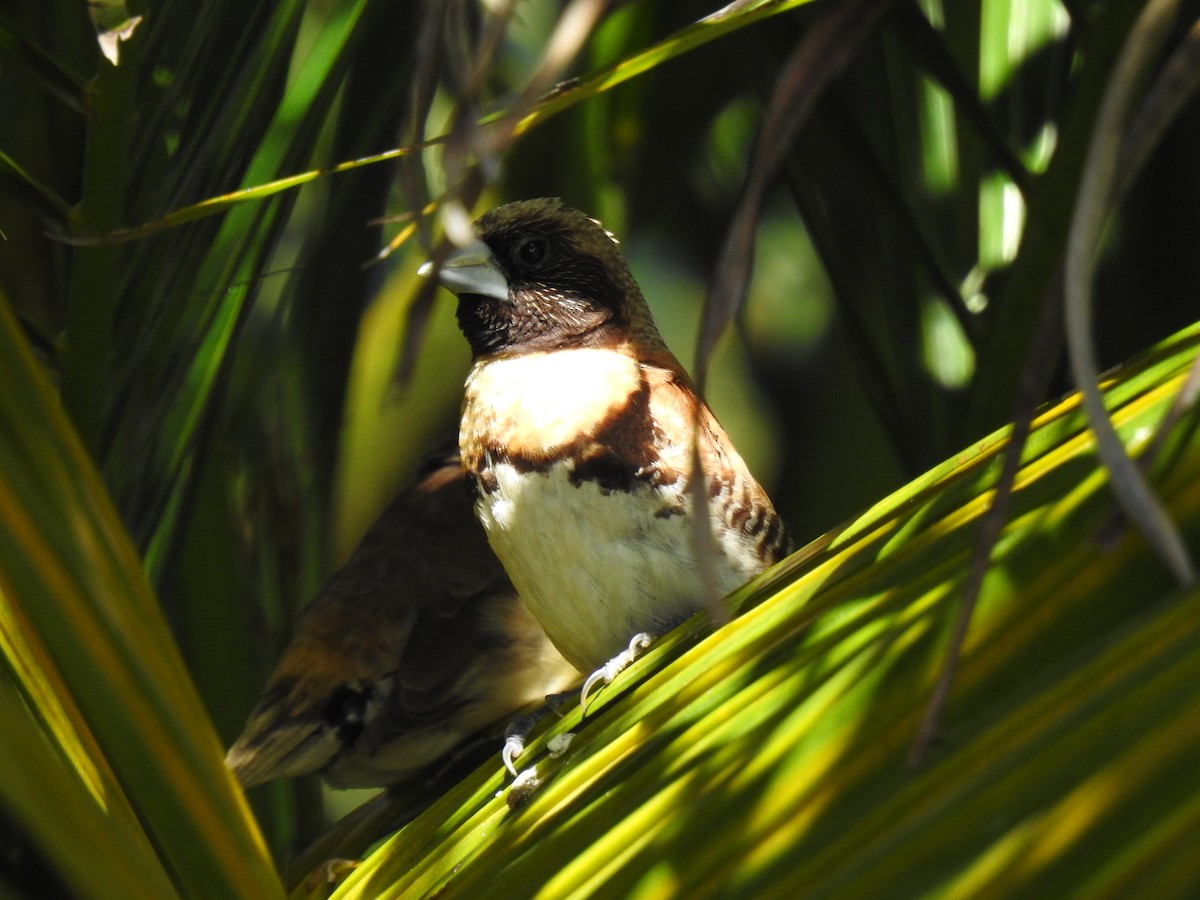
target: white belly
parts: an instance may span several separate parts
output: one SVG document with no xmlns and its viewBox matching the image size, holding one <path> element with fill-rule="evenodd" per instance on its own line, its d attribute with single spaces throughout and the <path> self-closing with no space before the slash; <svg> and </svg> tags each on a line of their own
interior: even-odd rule
<svg viewBox="0 0 1200 900">
<path fill-rule="evenodd" d="M 690 508 L 689 498 L 668 495 L 683 488 L 667 488 L 656 498 L 647 496 L 653 489 L 647 486 L 631 493 L 603 492 L 595 482 L 582 482 L 578 487 L 569 482 L 569 462 L 563 460 L 544 473 L 521 474 L 505 462 L 494 467 L 495 490 L 480 497 L 476 508 L 492 546 L 526 604 L 563 655 L 582 672 L 587 674 L 627 647 L 630 637 L 643 630 L 658 635 L 705 605 L 706 597 L 696 569 L 694 539 L 688 515 L 657 517 L 653 514 L 675 499 Z M 716 565 L 720 590 L 729 591 L 746 580 L 749 574 L 734 570 L 723 555 L 718 555 Z"/>
</svg>

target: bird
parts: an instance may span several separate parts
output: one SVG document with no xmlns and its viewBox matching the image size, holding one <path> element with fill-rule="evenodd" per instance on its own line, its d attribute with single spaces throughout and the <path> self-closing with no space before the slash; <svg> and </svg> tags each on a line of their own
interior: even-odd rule
<svg viewBox="0 0 1200 900">
<path fill-rule="evenodd" d="M 244 788 L 279 778 L 318 773 L 333 787 L 388 787 L 430 779 L 467 747 L 499 740 L 509 717 L 578 681 L 578 672 L 560 656 L 518 597 L 474 516 L 457 448 L 451 443 L 426 459 L 415 480 L 387 505 L 343 566 L 331 576 L 299 617 L 293 635 L 242 731 L 227 753 L 226 764 Z"/>
<path fill-rule="evenodd" d="M 583 702 L 592 684 L 607 683 L 649 642 L 712 602 L 697 550 L 705 516 L 711 533 L 709 570 L 721 595 L 734 590 L 786 556 L 791 545 L 788 529 L 656 327 L 646 301 L 614 238 L 599 222 L 555 197 L 512 202 L 485 213 L 474 224 L 476 239 L 419 268 L 457 296 L 457 321 L 473 352 L 462 408 L 459 445 L 479 521 L 521 598 L 563 656 L 586 676 Z"/>
</svg>

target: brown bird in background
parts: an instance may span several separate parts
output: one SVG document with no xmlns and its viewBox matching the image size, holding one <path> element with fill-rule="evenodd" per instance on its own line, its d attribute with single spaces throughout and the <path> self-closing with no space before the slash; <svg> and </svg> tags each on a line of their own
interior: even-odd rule
<svg viewBox="0 0 1200 900">
<path fill-rule="evenodd" d="M 345 565 L 331 577 L 299 618 L 292 638 L 241 734 L 227 754 L 227 764 L 244 787 L 274 779 L 316 772 L 337 788 L 386 786 L 427 776 L 465 745 L 499 740 L 508 718 L 527 705 L 566 688 L 579 676 L 551 645 L 537 622 L 523 606 L 473 515 L 457 451 L 432 457 L 413 484 L 399 494 L 369 529 Z"/>
<path fill-rule="evenodd" d="M 460 448 L 486 536 L 523 599 L 562 654 L 582 672 L 592 672 L 583 693 L 596 681 L 609 682 L 636 650 L 710 602 L 698 560 L 697 515 L 707 515 L 712 538 L 711 567 L 719 593 L 731 591 L 782 558 L 789 551 L 789 534 L 766 495 L 660 336 L 642 294 L 611 235 L 595 220 L 553 198 L 511 203 L 484 214 L 476 224 L 479 240 L 452 253 L 437 270 L 440 283 L 458 295 L 458 321 L 473 351 L 460 431 Z M 696 504 L 692 484 L 700 477 L 707 504 Z M 702 468 L 693 470 L 693 442 Z"/>
</svg>

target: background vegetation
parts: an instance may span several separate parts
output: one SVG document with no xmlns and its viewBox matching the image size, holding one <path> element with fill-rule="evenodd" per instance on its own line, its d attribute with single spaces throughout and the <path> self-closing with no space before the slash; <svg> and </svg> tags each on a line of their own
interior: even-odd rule
<svg viewBox="0 0 1200 900">
<path fill-rule="evenodd" d="M 507 813 L 492 768 L 463 783 L 343 886 L 344 895 L 504 884 L 516 893 L 718 891 L 974 889 L 984 885 L 1145 885 L 1200 810 L 1194 758 L 1195 608 L 1144 541 L 1118 521 L 1077 398 L 1042 415 L 1030 439 L 939 743 L 916 774 L 903 763 L 932 691 L 1009 437 L 994 430 L 1072 387 L 1061 336 L 1094 337 L 1101 368 L 1130 361 L 1105 387 L 1125 443 L 1142 450 L 1185 385 L 1196 350 L 1199 208 L 1196 5 L 1187 3 L 911 2 L 503 2 L 350 0 L 112 4 L 76 0 L 0 4 L 0 643 L 6 663 L 1 692 L 0 889 L 15 895 L 271 896 L 281 890 L 275 868 L 362 796 L 324 796 L 314 780 L 258 789 L 251 812 L 219 764 L 289 633 L 291 619 L 433 442 L 454 427 L 467 356 L 449 299 L 414 274 L 465 214 L 517 197 L 560 195 L 616 231 L 670 343 L 687 365 L 703 367 L 709 400 L 809 550 L 741 602 L 754 610 L 709 640 L 696 622 L 652 654 L 605 702 L 568 767 L 520 814 Z M 1200 518 L 1194 421 L 1182 409 L 1151 470 L 1195 557 Z M 1060 313 L 1068 251 L 1097 263 L 1093 323 Z M 112 65 L 96 38 L 142 15 Z M 1196 884 L 1198 863 L 1176 862 L 1167 884 Z M 1090 218 L 1076 209 L 1090 182 L 1101 200 Z M 1115 189 L 1103 181 L 1103 148 L 1115 151 Z"/>
</svg>

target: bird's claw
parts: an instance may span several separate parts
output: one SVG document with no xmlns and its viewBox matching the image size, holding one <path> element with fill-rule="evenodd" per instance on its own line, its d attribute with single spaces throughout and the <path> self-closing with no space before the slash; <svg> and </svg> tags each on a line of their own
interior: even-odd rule
<svg viewBox="0 0 1200 900">
<path fill-rule="evenodd" d="M 581 690 L 580 707 L 582 713 L 586 713 L 588 698 L 591 691 L 597 684 L 604 686 L 608 685 L 646 649 L 653 642 L 653 637 L 647 633 L 642 632 L 635 635 L 631 640 L 627 649 L 618 654 L 588 676 Z"/>
<path fill-rule="evenodd" d="M 505 766 L 510 773 L 515 777 L 518 773 L 515 767 L 514 762 L 523 752 L 525 745 L 524 737 L 521 735 L 507 735 L 502 751 L 502 759 Z"/>
<path fill-rule="evenodd" d="M 536 724 L 541 717 L 535 714 L 515 718 L 508 725 L 505 731 L 505 741 L 501 754 L 503 762 L 508 771 L 515 777 L 518 773 L 515 767 L 514 762 L 524 751 L 528 734 Z"/>
<path fill-rule="evenodd" d="M 514 763 L 525 749 L 527 736 L 541 719 L 550 711 L 561 717 L 558 707 L 570 692 L 565 692 L 561 694 L 546 696 L 546 703 L 532 714 L 518 717 L 511 721 L 505 731 L 505 742 L 501 752 L 502 760 L 507 770 L 516 778 L 519 774 Z M 611 659 L 587 678 L 581 690 L 580 699 L 581 711 L 585 713 L 589 694 L 598 684 L 607 685 L 622 671 L 638 658 L 644 650 L 652 644 L 653 638 L 650 634 L 642 632 L 634 635 L 626 649 Z"/>
<path fill-rule="evenodd" d="M 542 719 L 551 712 L 561 718 L 562 714 L 557 709 L 563 698 L 570 696 L 570 692 L 564 692 L 560 694 L 548 695 L 543 706 L 526 715 L 519 716 L 511 720 L 505 730 L 505 741 L 501 754 L 504 765 L 515 778 L 518 773 L 514 764 L 516 759 L 523 753 L 528 736 Z"/>
</svg>

